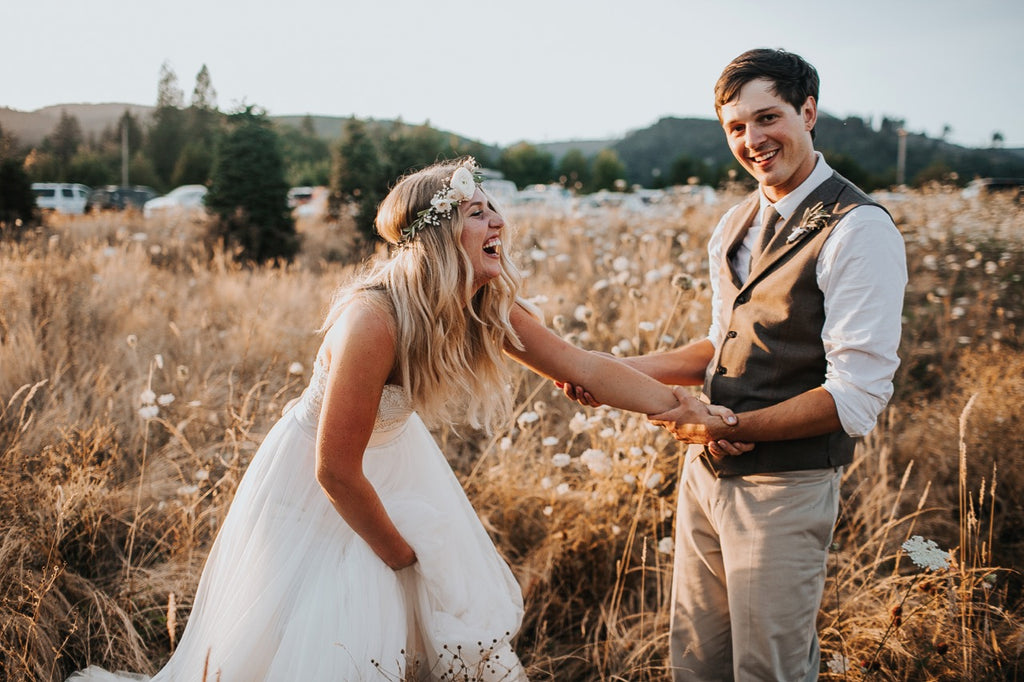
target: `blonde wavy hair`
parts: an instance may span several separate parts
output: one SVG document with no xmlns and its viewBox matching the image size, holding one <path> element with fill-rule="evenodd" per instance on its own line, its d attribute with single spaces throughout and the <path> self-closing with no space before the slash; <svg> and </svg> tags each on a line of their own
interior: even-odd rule
<svg viewBox="0 0 1024 682">
<path fill-rule="evenodd" d="M 504 349 L 507 344 L 522 347 L 508 319 L 521 285 L 521 276 L 506 255 L 507 234 L 503 234 L 502 274 L 473 292 L 473 266 L 460 241 L 464 221 L 459 210 L 416 232 L 412 239 L 406 239 L 402 233 L 460 167 L 473 163 L 469 158 L 451 162 L 442 162 L 402 177 L 380 204 L 374 225 L 379 235 L 392 247 L 387 254 L 379 254 L 368 260 L 352 281 L 337 290 L 321 331 L 328 329 L 348 304 L 357 299 L 377 306 L 392 321 L 396 340 L 396 369 L 414 409 L 430 424 L 465 422 L 489 429 L 501 419 L 508 419 L 512 405 Z"/>
</svg>

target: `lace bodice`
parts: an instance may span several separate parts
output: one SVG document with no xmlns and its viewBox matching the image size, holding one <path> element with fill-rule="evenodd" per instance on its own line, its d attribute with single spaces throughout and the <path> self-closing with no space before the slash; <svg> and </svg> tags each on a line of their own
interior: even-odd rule
<svg viewBox="0 0 1024 682">
<path fill-rule="evenodd" d="M 384 387 L 374 425 L 374 432 L 386 431 L 396 428 L 406 421 L 413 411 L 402 386 L 387 383 Z M 309 423 L 315 425 L 318 421 L 323 402 L 328 376 L 328 367 L 318 358 L 314 364 L 313 373 L 309 384 L 303 393 L 295 409 L 299 410 Z"/>
</svg>

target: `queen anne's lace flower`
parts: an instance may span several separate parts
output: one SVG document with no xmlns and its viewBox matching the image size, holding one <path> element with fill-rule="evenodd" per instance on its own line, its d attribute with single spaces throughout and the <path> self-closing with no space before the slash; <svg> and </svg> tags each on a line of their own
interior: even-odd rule
<svg viewBox="0 0 1024 682">
<path fill-rule="evenodd" d="M 919 567 L 928 570 L 940 570 L 948 568 L 951 555 L 947 552 L 938 548 L 937 544 L 931 540 L 926 540 L 920 536 L 913 536 L 902 544 L 902 548 L 906 552 L 913 563 Z"/>
<path fill-rule="evenodd" d="M 849 658 L 835 652 L 827 664 L 829 671 L 834 674 L 845 674 L 852 671 L 851 663 Z"/>
<path fill-rule="evenodd" d="M 580 461 L 584 463 L 592 473 L 598 475 L 608 473 L 611 468 L 611 460 L 605 452 L 599 449 L 590 448 L 584 451 L 580 456 Z"/>
</svg>

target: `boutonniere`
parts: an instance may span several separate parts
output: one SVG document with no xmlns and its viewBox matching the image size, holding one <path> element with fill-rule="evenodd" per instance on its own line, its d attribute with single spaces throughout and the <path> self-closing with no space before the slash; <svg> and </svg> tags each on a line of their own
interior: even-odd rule
<svg viewBox="0 0 1024 682">
<path fill-rule="evenodd" d="M 805 211 L 799 225 L 787 236 L 786 243 L 789 244 L 795 242 L 810 232 L 818 230 L 827 225 L 831 217 L 831 211 L 825 210 L 822 202 L 819 202 Z"/>
</svg>

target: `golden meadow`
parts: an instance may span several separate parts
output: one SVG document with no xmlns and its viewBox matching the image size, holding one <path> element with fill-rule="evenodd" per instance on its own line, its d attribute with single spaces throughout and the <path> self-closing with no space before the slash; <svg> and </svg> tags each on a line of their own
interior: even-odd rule
<svg viewBox="0 0 1024 682">
<path fill-rule="evenodd" d="M 227 251 L 205 245 L 201 223 L 111 214 L 49 219 L 46 227 L 18 242 L 0 242 L 0 669 L 6 680 L 59 680 L 88 663 L 152 674 L 167 659 L 184 627 L 204 558 L 250 457 L 281 410 L 305 386 L 329 295 L 350 271 L 355 251 L 352 225 L 302 218 L 303 253 L 288 267 L 245 268 Z M 1020 563 L 1024 552 L 1024 336 L 1024 206 L 1002 195 L 970 199 L 936 188 L 885 197 L 907 242 L 910 277 L 896 396 L 845 475 L 843 503 L 820 618 L 824 680 L 1000 680 L 1024 677 Z M 527 609 L 517 646 L 534 680 L 669 680 L 665 667 L 674 493 L 680 461 L 678 444 L 639 416 L 608 409 L 583 409 L 559 396 L 550 383 L 515 368 L 517 409 L 514 421 L 492 436 L 463 429 L 436 432 L 486 527 L 523 586 Z M 700 337 L 707 329 L 709 296 L 703 247 L 720 213 L 740 195 L 725 190 L 711 206 L 686 196 L 639 211 L 617 208 L 562 210 L 523 207 L 508 211 L 515 228 L 515 259 L 527 274 L 527 294 L 544 310 L 549 326 L 582 347 L 640 354 Z M 953 555 L 949 570 L 929 572 L 914 565 L 899 546 L 919 534 Z"/>
</svg>

